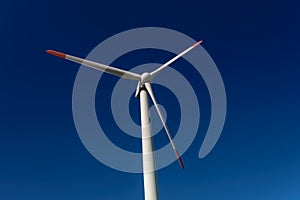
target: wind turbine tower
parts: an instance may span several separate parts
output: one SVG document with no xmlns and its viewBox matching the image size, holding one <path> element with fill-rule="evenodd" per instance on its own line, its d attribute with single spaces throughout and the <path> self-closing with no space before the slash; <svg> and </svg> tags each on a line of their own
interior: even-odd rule
<svg viewBox="0 0 300 200">
<path fill-rule="evenodd" d="M 153 151 L 153 147 L 151 127 L 151 123 L 149 113 L 148 93 L 152 100 L 158 114 L 163 125 L 172 147 L 179 163 L 182 168 L 184 168 L 184 166 L 179 153 L 176 148 L 171 135 L 156 101 L 151 85 L 153 79 L 164 69 L 188 52 L 200 44 L 203 41 L 201 40 L 196 43 L 190 47 L 180 53 L 164 64 L 155 70 L 151 72 L 146 72 L 142 74 L 138 74 L 103 64 L 84 59 L 63 53 L 51 50 L 45 51 L 50 54 L 91 68 L 102 71 L 109 74 L 120 77 L 120 78 L 138 81 L 137 87 L 136 91 L 135 96 L 140 99 L 141 126 L 142 140 L 143 169 L 144 190 L 144 194 L 145 200 L 159 200 L 158 194 L 157 181 L 155 170 L 155 163 Z"/>
</svg>

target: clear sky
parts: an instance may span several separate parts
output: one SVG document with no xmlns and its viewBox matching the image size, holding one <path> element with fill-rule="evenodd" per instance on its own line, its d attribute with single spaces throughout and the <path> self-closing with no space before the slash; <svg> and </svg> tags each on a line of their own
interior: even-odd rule
<svg viewBox="0 0 300 200">
<path fill-rule="evenodd" d="M 39 1 L 35 0 L 23 1 L 14 0 L 0 2 L 1 48 L 0 97 L 0 199 L 11 200 L 24 199 L 37 200 L 58 199 L 88 200 L 105 199 L 143 199 L 142 175 L 119 172 L 104 165 L 91 156 L 80 141 L 73 121 L 72 110 L 72 89 L 79 65 L 52 57 L 45 53 L 45 49 L 54 49 L 84 57 L 98 44 L 113 35 L 129 29 L 148 26 L 164 27 L 179 31 L 197 40 L 202 39 L 204 47 L 215 61 L 223 78 L 227 94 L 228 108 L 225 126 L 219 142 L 208 156 L 200 160 L 197 155 L 209 122 L 209 100 L 204 88 L 203 112 L 199 132 L 192 145 L 182 157 L 186 167 L 183 172 L 176 162 L 158 172 L 158 183 L 161 200 L 176 199 L 206 199 L 210 200 L 227 199 L 238 200 L 242 199 L 265 200 L 295 200 L 300 199 L 300 130 L 299 126 L 300 100 L 299 79 L 300 67 L 300 25 L 299 4 L 293 0 L 279 1 L 211 1 L 207 2 L 193 1 L 68 1 Z M 134 149 L 123 134 L 122 140 L 116 140 L 117 136 L 113 135 L 112 139 L 124 148 Z M 144 56 L 140 56 L 137 63 L 151 62 Z M 158 142 L 158 146 L 166 144 L 167 140 L 162 133 L 162 141 Z M 171 129 L 176 129 L 176 122 L 167 121 Z M 112 128 L 112 133 L 122 135 L 118 130 Z M 107 75 L 107 82 L 117 80 Z M 140 148 L 139 143 L 135 141 L 136 148 Z M 120 62 L 129 64 L 129 59 Z M 105 122 L 112 124 L 109 118 Z M 161 100 L 162 105 L 168 102 Z M 140 55 L 144 52 L 135 52 Z"/>
</svg>

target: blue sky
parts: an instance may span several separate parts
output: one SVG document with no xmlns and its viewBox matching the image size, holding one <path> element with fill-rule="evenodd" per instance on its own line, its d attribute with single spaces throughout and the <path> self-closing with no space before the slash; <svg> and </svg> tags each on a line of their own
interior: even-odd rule
<svg viewBox="0 0 300 200">
<path fill-rule="evenodd" d="M 206 130 L 209 117 L 207 94 L 205 88 L 199 89 L 207 96 L 204 102 L 203 120 L 198 134 L 192 145 L 183 156 L 186 168 L 183 172 L 176 162 L 158 172 L 159 191 L 161 199 L 271 199 L 276 200 L 299 199 L 300 171 L 300 130 L 299 126 L 300 100 L 299 86 L 300 26 L 299 5 L 294 1 L 212 1 L 208 2 L 190 1 L 177 2 L 171 1 L 126 2 L 104 1 L 42 1 L 31 0 L 25 1 L 2 1 L 0 6 L 1 40 L 1 60 L 0 87 L 1 91 L 0 152 L 0 199 L 75 199 L 143 199 L 142 174 L 129 174 L 111 169 L 102 164 L 90 155 L 81 142 L 76 131 L 72 114 L 72 91 L 78 65 L 52 57 L 45 53 L 45 49 L 55 49 L 84 57 L 98 44 L 112 35 L 129 29 L 148 26 L 164 27 L 179 31 L 197 40 L 202 39 L 204 47 L 215 61 L 223 78 L 227 94 L 228 108 L 225 126 L 220 139 L 212 152 L 202 160 L 198 159 L 198 152 Z M 126 137 L 122 137 L 125 141 L 119 141 L 126 149 Z M 170 129 L 176 129 L 176 124 L 169 123 Z M 145 62 L 141 56 L 139 63 Z"/>
</svg>

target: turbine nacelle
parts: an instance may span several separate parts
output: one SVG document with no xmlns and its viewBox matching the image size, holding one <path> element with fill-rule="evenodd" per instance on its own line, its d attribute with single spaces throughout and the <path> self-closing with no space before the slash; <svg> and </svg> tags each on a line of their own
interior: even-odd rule
<svg viewBox="0 0 300 200">
<path fill-rule="evenodd" d="M 151 83 L 152 81 L 152 75 L 150 73 L 146 72 L 142 74 L 139 82 L 138 82 L 135 94 L 136 99 L 137 98 L 139 98 L 139 94 L 141 90 L 141 89 L 145 87 L 145 83 Z"/>
</svg>

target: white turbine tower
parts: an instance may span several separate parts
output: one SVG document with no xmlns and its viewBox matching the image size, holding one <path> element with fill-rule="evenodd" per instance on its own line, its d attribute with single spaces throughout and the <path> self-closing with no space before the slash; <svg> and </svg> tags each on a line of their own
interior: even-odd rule
<svg viewBox="0 0 300 200">
<path fill-rule="evenodd" d="M 47 53 L 89 67 L 126 79 L 134 80 L 138 80 L 138 83 L 135 96 L 140 98 L 141 121 L 142 143 L 143 167 L 144 190 L 144 194 L 145 200 L 158 200 L 158 193 L 156 176 L 155 171 L 155 165 L 153 151 L 152 136 L 151 127 L 151 123 L 149 115 L 148 93 L 151 98 L 166 132 L 179 163 L 182 168 L 184 168 L 183 163 L 173 141 L 173 139 L 165 122 L 164 121 L 162 114 L 159 108 L 152 90 L 151 83 L 153 78 L 159 74 L 162 70 L 191 50 L 200 44 L 203 41 L 201 40 L 183 51 L 173 58 L 155 70 L 150 73 L 146 72 L 140 75 L 135 73 L 120 69 L 114 67 L 91 61 L 51 50 L 47 50 Z"/>
</svg>

